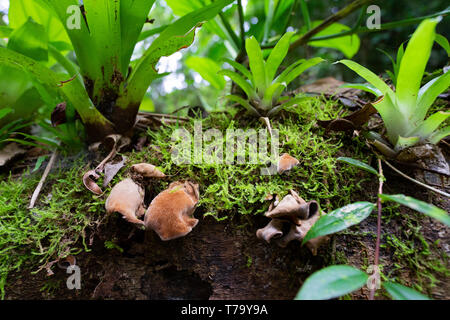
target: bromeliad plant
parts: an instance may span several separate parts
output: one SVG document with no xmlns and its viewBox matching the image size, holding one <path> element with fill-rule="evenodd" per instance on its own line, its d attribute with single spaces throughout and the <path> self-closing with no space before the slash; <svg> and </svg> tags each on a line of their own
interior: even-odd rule
<svg viewBox="0 0 450 320">
<path fill-rule="evenodd" d="M 31 5 L 39 5 L 39 12 L 45 12 L 51 17 L 56 16 L 64 27 L 77 58 L 78 67 L 56 50 L 52 50 L 52 55 L 66 71 L 61 74 L 49 69 L 47 65 L 7 48 L 0 48 L 0 64 L 24 69 L 47 88 L 61 93 L 68 105 L 67 110 L 74 108 L 79 114 L 86 129 L 89 141 L 100 141 L 106 136 L 113 133 L 126 134 L 133 128 L 138 110 L 148 88 L 152 81 L 162 76 L 155 67 L 160 57 L 169 55 L 192 44 L 196 29 L 204 22 L 212 18 L 224 7 L 232 2 L 232 0 L 219 0 L 186 15 L 164 29 L 138 61 L 130 62 L 136 44 L 139 40 L 144 25 L 155 0 L 83 0 L 84 11 L 80 9 L 78 0 L 37 0 L 33 2 L 22 2 Z"/>
<path fill-rule="evenodd" d="M 318 57 L 307 60 L 302 59 L 294 63 L 288 67 L 280 74 L 276 76 L 278 70 L 288 52 L 290 43 L 293 33 L 289 32 L 282 37 L 272 51 L 265 62 L 261 48 L 257 40 L 253 37 L 246 39 L 246 51 L 248 56 L 250 71 L 244 66 L 234 61 L 228 59 L 224 60 L 241 73 L 230 70 L 222 70 L 218 73 L 228 77 L 240 87 L 247 96 L 245 99 L 237 95 L 228 95 L 227 98 L 238 103 L 255 115 L 268 117 L 276 114 L 284 108 L 298 103 L 306 97 L 298 97 L 290 100 L 282 95 L 290 83 L 306 70 L 311 67 L 316 65 L 324 60 Z"/>
<path fill-rule="evenodd" d="M 440 94 L 449 88 L 450 82 L 450 72 L 445 73 L 420 87 L 427 63 L 429 59 L 436 34 L 435 29 L 440 19 L 436 18 L 423 21 L 412 36 L 405 51 L 401 55 L 401 61 L 397 61 L 399 65 L 396 74 L 396 85 L 395 92 L 382 80 L 372 72 L 354 61 L 344 60 L 338 61 L 357 73 L 371 84 L 373 88 L 364 87 L 360 88 L 375 94 L 380 99 L 373 104 L 380 114 L 386 127 L 388 140 L 394 147 L 394 154 L 402 150 L 420 143 L 430 143 L 435 144 L 450 134 L 450 126 L 440 129 L 440 125 L 450 116 L 450 112 L 439 111 L 425 119 L 429 109 Z"/>
</svg>

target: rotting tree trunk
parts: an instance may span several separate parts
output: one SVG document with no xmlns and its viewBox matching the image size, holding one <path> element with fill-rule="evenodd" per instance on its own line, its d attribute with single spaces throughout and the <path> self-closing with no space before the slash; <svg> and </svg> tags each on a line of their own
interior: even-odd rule
<svg viewBox="0 0 450 320">
<path fill-rule="evenodd" d="M 241 228 L 234 222 L 218 222 L 209 216 L 201 221 L 187 237 L 166 242 L 161 241 L 155 233 L 136 230 L 131 238 L 127 239 L 133 230 L 123 219 L 116 217 L 104 227 L 103 236 L 94 239 L 93 251 L 77 256 L 77 265 L 81 268 L 82 289 L 70 291 L 66 287 L 66 280 L 68 276 L 65 271 L 54 267 L 55 275 L 49 277 L 43 272 L 37 275 L 22 275 L 21 279 L 12 276 L 8 282 L 6 299 L 140 299 L 293 299 L 303 280 L 313 271 L 323 266 L 326 254 L 322 253 L 315 257 L 305 248 L 301 247 L 299 242 L 292 243 L 285 249 L 259 241 L 255 235 L 256 230 L 268 223 L 265 217 L 252 217 L 246 221 L 255 220 L 255 225 Z M 104 248 L 104 241 L 119 234 L 118 244 L 124 249 L 122 253 L 115 249 L 109 250 Z M 58 284 L 57 289 L 48 294 L 39 290 L 49 279 Z"/>
</svg>

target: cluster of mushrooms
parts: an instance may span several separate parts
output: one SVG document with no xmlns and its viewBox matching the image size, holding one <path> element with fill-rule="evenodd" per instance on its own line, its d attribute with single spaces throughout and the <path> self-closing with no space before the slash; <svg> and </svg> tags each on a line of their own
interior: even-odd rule
<svg viewBox="0 0 450 320">
<path fill-rule="evenodd" d="M 163 241 L 171 240 L 185 236 L 197 225 L 198 220 L 192 217 L 199 199 L 199 185 L 189 181 L 178 181 L 171 183 L 167 189 L 163 191 L 154 198 L 146 210 L 144 204 L 145 190 L 142 185 L 142 181 L 149 178 L 161 179 L 167 176 L 151 164 L 142 163 L 131 166 L 132 178 L 127 178 L 115 185 L 106 201 L 105 206 L 107 213 L 119 212 L 128 222 L 145 227 L 145 230 L 154 230 Z M 139 219 L 144 216 L 143 220 Z"/>
<path fill-rule="evenodd" d="M 129 222 L 148 230 L 154 230 L 164 242 L 185 236 L 198 224 L 198 219 L 192 217 L 199 199 L 199 185 L 190 181 L 180 181 L 172 182 L 167 189 L 157 195 L 146 209 L 144 204 L 145 190 L 143 186 L 146 179 L 162 179 L 167 177 L 153 165 L 145 163 L 141 163 L 131 166 L 131 177 L 125 179 L 114 186 L 105 204 L 107 213 L 119 212 Z M 281 247 L 285 247 L 293 240 L 302 241 L 308 231 L 319 218 L 319 207 L 316 201 L 305 202 L 294 190 L 290 190 L 290 194 L 286 195 L 281 201 L 276 197 L 271 196 L 266 200 L 273 200 L 265 216 L 272 219 L 264 228 L 257 230 L 256 237 L 269 243 L 273 241 Z M 278 174 L 283 174 L 299 164 L 298 160 L 285 153 L 280 156 L 277 168 Z M 319 237 L 306 242 L 307 246 L 316 256 L 318 247 L 329 238 Z"/>
<path fill-rule="evenodd" d="M 265 241 L 269 244 L 272 240 L 278 245 L 283 248 L 287 246 L 292 241 L 296 240 L 301 242 L 311 228 L 320 216 L 318 203 L 314 201 L 307 202 L 298 195 L 294 190 L 290 190 L 290 194 L 286 195 L 281 201 L 276 196 L 265 215 L 272 220 L 263 228 L 257 230 L 256 234 L 257 238 Z M 298 160 L 285 153 L 281 155 L 278 165 L 278 173 L 281 174 L 290 170 L 294 167 L 299 164 Z M 318 248 L 330 239 L 327 237 L 318 237 L 307 242 L 306 245 L 311 251 L 316 256 Z M 272 200 L 274 196 L 270 195 L 266 200 Z"/>
</svg>

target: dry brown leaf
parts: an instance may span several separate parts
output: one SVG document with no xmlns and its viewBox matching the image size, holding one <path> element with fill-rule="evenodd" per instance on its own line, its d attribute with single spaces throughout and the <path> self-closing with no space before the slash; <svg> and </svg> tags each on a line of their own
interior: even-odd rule
<svg viewBox="0 0 450 320">
<path fill-rule="evenodd" d="M 97 195 L 101 195 L 103 192 L 96 182 L 100 177 L 99 173 L 98 175 L 95 170 L 91 170 L 87 172 L 86 172 L 83 177 L 83 183 L 87 189 Z"/>
<path fill-rule="evenodd" d="M 280 174 L 290 170 L 299 164 L 299 160 L 298 160 L 295 158 L 286 153 L 285 153 L 281 155 L 277 166 L 277 172 Z"/>
<path fill-rule="evenodd" d="M 335 119 L 331 120 L 318 120 L 318 123 L 320 126 L 332 131 L 352 131 L 361 128 L 364 124 L 368 122 L 371 116 L 377 112 L 371 103 L 368 103 L 361 109 L 352 113 L 349 115 L 342 118 Z"/>
<path fill-rule="evenodd" d="M 124 156 L 119 156 L 120 160 L 116 161 L 111 161 L 105 164 L 104 171 L 104 178 L 103 187 L 106 187 L 112 180 L 120 170 L 122 168 L 125 166 L 125 162 L 127 158 Z"/>
<path fill-rule="evenodd" d="M 7 145 L 2 149 L 0 151 L 0 167 L 3 166 L 13 159 L 17 156 L 26 153 L 26 150 L 22 149 L 18 144 L 13 142 Z"/>
<path fill-rule="evenodd" d="M 143 177 L 148 178 L 163 178 L 167 176 L 162 172 L 155 166 L 151 164 L 143 163 L 139 163 L 141 164 L 136 164 L 131 167 L 131 170 L 135 172 Z"/>
</svg>

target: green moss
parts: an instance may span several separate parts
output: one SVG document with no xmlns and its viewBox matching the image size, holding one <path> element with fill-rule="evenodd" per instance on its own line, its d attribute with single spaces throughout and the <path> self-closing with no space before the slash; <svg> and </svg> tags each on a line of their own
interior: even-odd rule
<svg viewBox="0 0 450 320">
<path fill-rule="evenodd" d="M 58 163 L 55 170 L 48 177 L 45 188 L 41 192 L 38 205 L 32 210 L 27 209 L 30 197 L 40 178 L 39 173 L 32 174 L 24 173 L 20 180 L 8 177 L 0 183 L 0 288 L 2 299 L 5 295 L 4 288 L 8 274 L 15 271 L 19 271 L 24 268 L 40 270 L 52 259 L 69 255 L 74 255 L 84 250 L 88 250 L 86 243 L 86 231 L 88 227 L 93 227 L 99 217 L 99 213 L 103 213 L 103 200 L 95 198 L 86 191 L 81 181 L 85 163 L 82 159 L 78 159 L 68 168 L 61 168 L 62 162 Z"/>
</svg>

